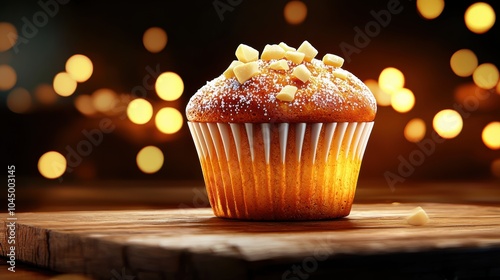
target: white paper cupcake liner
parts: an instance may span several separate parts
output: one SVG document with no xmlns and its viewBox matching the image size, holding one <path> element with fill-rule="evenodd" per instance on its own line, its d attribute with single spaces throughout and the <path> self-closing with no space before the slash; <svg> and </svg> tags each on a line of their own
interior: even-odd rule
<svg viewBox="0 0 500 280">
<path fill-rule="evenodd" d="M 373 122 L 307 123 L 264 123 L 260 124 L 246 123 L 206 123 L 188 122 L 202 167 L 204 177 L 211 205 L 216 215 L 222 217 L 249 219 L 311 219 L 337 217 L 349 212 L 353 197 L 362 158 L 373 126 Z"/>
</svg>

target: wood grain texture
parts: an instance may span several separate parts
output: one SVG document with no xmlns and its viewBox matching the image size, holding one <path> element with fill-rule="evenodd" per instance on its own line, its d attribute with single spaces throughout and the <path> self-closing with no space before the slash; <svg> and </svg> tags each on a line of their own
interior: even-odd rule
<svg viewBox="0 0 500 280">
<path fill-rule="evenodd" d="M 98 279 L 126 278 L 143 279 L 304 279 L 304 275 L 316 278 L 347 275 L 373 275 L 379 273 L 388 279 L 408 274 L 471 273 L 500 276 L 500 207 L 490 206 L 426 203 L 420 204 L 355 204 L 349 217 L 337 220 L 305 222 L 249 222 L 215 218 L 210 208 L 162 210 L 85 211 L 34 213 L 18 213 L 16 228 L 16 255 L 18 260 L 60 272 L 88 274 Z M 431 220 L 427 225 L 418 227 L 408 225 L 403 218 L 416 206 L 423 206 Z M 5 256 L 7 252 L 6 238 L 1 238 L 0 254 Z M 6 236 L 6 221 L 0 229 L 0 236 Z"/>
</svg>

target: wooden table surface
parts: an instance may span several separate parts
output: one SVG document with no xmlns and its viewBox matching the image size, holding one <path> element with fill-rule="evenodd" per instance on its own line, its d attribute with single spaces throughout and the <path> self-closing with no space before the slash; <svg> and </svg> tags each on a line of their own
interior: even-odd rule
<svg viewBox="0 0 500 280">
<path fill-rule="evenodd" d="M 8 272 L 5 260 L 0 261 L 0 279 L 71 279 L 84 274 L 95 279 L 326 279 L 364 279 L 368 278 L 399 279 L 500 279 L 500 192 L 497 184 L 471 184 L 463 189 L 459 185 L 427 184 L 417 188 L 401 188 L 394 192 L 373 188 L 361 189 L 351 213 L 346 219 L 306 222 L 250 222 L 215 218 L 209 208 L 191 208 L 189 201 L 199 206 L 203 200 L 195 201 L 192 196 L 186 195 L 182 203 L 173 203 L 168 207 L 137 209 L 72 211 L 56 211 L 53 204 L 47 211 L 16 213 L 16 273 Z M 431 218 L 426 226 L 409 226 L 404 218 L 415 206 L 422 206 Z M 0 255 L 4 256 L 10 252 L 6 237 L 0 239 Z M 0 237 L 7 236 L 7 216 L 3 215 Z"/>
</svg>

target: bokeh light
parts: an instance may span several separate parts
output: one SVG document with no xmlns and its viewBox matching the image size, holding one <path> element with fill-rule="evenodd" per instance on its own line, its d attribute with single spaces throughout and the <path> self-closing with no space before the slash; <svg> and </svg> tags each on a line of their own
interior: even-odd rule
<svg viewBox="0 0 500 280">
<path fill-rule="evenodd" d="M 136 162 L 139 169 L 143 172 L 149 174 L 154 173 L 161 169 L 163 165 L 164 161 L 164 156 L 161 150 L 154 146 L 146 146 L 139 151 L 136 158 Z"/>
<path fill-rule="evenodd" d="M 178 132 L 182 128 L 183 122 L 183 117 L 181 113 L 177 109 L 170 107 L 166 107 L 159 110 L 156 115 L 155 120 L 156 127 L 163 133 L 168 134 L 172 134 Z"/>
<path fill-rule="evenodd" d="M 165 72 L 160 74 L 157 79 L 155 84 L 155 88 L 158 95 L 161 99 L 168 101 L 173 101 L 179 98 L 182 94 L 184 90 L 184 84 L 182 78 L 177 74 L 173 72 Z"/>
<path fill-rule="evenodd" d="M 391 95 L 384 91 L 379 87 L 378 82 L 372 79 L 367 79 L 369 80 L 364 81 L 365 84 L 370 90 L 373 94 L 376 100 L 378 105 L 383 106 L 387 106 L 391 105 Z"/>
<path fill-rule="evenodd" d="M 143 44 L 144 46 L 149 52 L 153 53 L 157 53 L 163 50 L 165 47 L 167 43 L 167 34 L 162 28 L 156 27 L 151 27 L 144 32 L 143 37 Z"/>
<path fill-rule="evenodd" d="M 402 88 L 394 92 L 391 97 L 391 105 L 395 111 L 402 113 L 405 113 L 409 111 L 414 107 L 415 101 L 415 97 L 412 91 L 406 88 Z"/>
<path fill-rule="evenodd" d="M 290 1 L 285 5 L 284 10 L 284 17 L 287 23 L 294 25 L 300 24 L 306 19 L 307 15 L 307 8 L 306 4 L 301 1 Z"/>
<path fill-rule="evenodd" d="M 425 123 L 422 119 L 418 118 L 415 118 L 410 120 L 407 124 L 404 129 L 404 136 L 408 141 L 416 143 L 417 142 L 421 141 L 425 136 L 426 131 L 426 127 Z"/>
<path fill-rule="evenodd" d="M 489 148 L 493 150 L 495 150 L 500 149 L 500 122 L 492 122 L 487 125 L 484 128 L 482 132 L 482 139 L 484 144 Z"/>
<path fill-rule="evenodd" d="M 493 160 L 491 164 L 491 171 L 494 176 L 498 178 L 500 178 L 500 158 L 496 158 L 498 159 Z"/>
<path fill-rule="evenodd" d="M 391 94 L 398 90 L 403 88 L 404 87 L 405 79 L 403 73 L 399 70 L 393 67 L 389 67 L 387 68 L 386 68 L 380 73 L 378 81 L 379 87 L 383 90 L 390 94 Z"/>
<path fill-rule="evenodd" d="M 475 84 L 479 87 L 485 89 L 490 89 L 494 88 L 497 84 L 499 80 L 499 72 L 496 66 L 490 63 L 483 63 L 476 68 L 473 73 L 473 79 Z"/>
<path fill-rule="evenodd" d="M 149 122 L 152 117 L 153 113 L 153 108 L 151 104 L 151 103 L 144 99 L 140 98 L 139 98 L 130 102 L 127 107 L 127 115 L 128 117 L 133 123 L 138 124 L 144 124 L 148 122 Z"/>
<path fill-rule="evenodd" d="M 49 151 L 44 154 L 39 158 L 38 165 L 38 169 L 41 175 L 46 178 L 53 179 L 60 177 L 66 170 L 67 161 L 64 156 L 59 153 L 55 151 Z"/>
<path fill-rule="evenodd" d="M 433 127 L 436 132 L 443 138 L 448 139 L 454 138 L 454 137 L 458 136 L 462 129 L 463 125 L 463 121 L 461 115 L 457 111 L 450 109 L 446 109 L 439 112 L 434 116 L 433 121 Z"/>
<path fill-rule="evenodd" d="M 48 84 L 40 84 L 35 88 L 34 93 L 34 94 L 39 103 L 46 105 L 50 105 L 57 101 L 58 96 L 55 92 L 53 88 L 53 87 Z"/>
<path fill-rule="evenodd" d="M 87 56 L 80 54 L 75 54 L 68 59 L 65 66 L 66 71 L 75 81 L 80 82 L 84 82 L 88 80 L 91 76 L 93 72 L 93 65 L 91 60 Z"/>
<path fill-rule="evenodd" d="M 444 8 L 445 5 L 444 0 L 417 0 L 416 4 L 417 8 L 418 11 L 421 16 L 426 19 L 434 19 L 438 17 L 442 12 Z"/>
<path fill-rule="evenodd" d="M 61 72 L 55 75 L 53 82 L 53 87 L 56 93 L 60 95 L 61 96 L 66 97 L 72 95 L 75 91 L 77 86 L 77 82 L 67 73 L 65 72 Z"/>
<path fill-rule="evenodd" d="M 471 75 L 478 66 L 478 60 L 474 52 L 468 49 L 462 49 L 455 52 L 452 56 L 450 60 L 450 65 L 453 72 L 458 76 L 463 77 L 467 77 Z"/>
<path fill-rule="evenodd" d="M 28 111 L 32 105 L 32 98 L 29 92 L 24 88 L 16 88 L 11 91 L 7 97 L 7 106 L 12 112 L 19 113 L 24 113 Z"/>
<path fill-rule="evenodd" d="M 17 81 L 17 76 L 15 71 L 11 66 L 4 64 L 0 66 L 0 91 L 5 91 L 9 90 L 13 88 Z"/>
<path fill-rule="evenodd" d="M 8 50 L 14 46 L 17 41 L 18 35 L 16 28 L 10 23 L 6 22 L 0 22 L 0 52 L 3 52 Z"/>
<path fill-rule="evenodd" d="M 99 112 L 104 113 L 109 112 L 114 109 L 115 105 L 117 104 L 118 100 L 117 94 L 112 90 L 107 88 L 102 88 L 93 92 L 92 97 L 91 95 L 92 101 L 92 106 Z"/>
<path fill-rule="evenodd" d="M 495 23 L 496 17 L 495 12 L 492 7 L 488 4 L 483 2 L 479 2 L 473 4 L 467 8 L 466 12 L 464 17 L 467 28 L 471 31 L 475 33 L 480 34 L 487 32 Z"/>
<path fill-rule="evenodd" d="M 97 112 L 93 105 L 93 101 L 91 96 L 86 94 L 84 95 L 79 95 L 75 98 L 74 103 L 75 106 L 79 112 L 87 116 L 93 115 Z"/>
</svg>

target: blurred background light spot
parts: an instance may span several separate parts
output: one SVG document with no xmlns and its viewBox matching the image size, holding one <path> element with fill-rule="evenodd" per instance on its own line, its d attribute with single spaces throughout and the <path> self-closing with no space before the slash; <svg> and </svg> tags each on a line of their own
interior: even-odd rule
<svg viewBox="0 0 500 280">
<path fill-rule="evenodd" d="M 12 90 L 9 94 L 7 98 L 7 105 L 9 109 L 13 112 L 18 113 L 24 113 L 28 111 L 32 105 L 32 98 L 30 94 L 25 88 L 20 88 L 20 87 Z"/>
<path fill-rule="evenodd" d="M 415 101 L 415 97 L 412 91 L 406 88 L 402 88 L 394 92 L 391 96 L 391 105 L 395 111 L 402 113 L 405 113 L 409 111 L 414 107 Z"/>
<path fill-rule="evenodd" d="M 479 2 L 473 4 L 467 8 L 466 12 L 464 17 L 467 28 L 474 33 L 481 34 L 486 32 L 494 25 L 496 18 L 495 12 L 492 7 L 488 4 L 483 2 Z"/>
<path fill-rule="evenodd" d="M 424 138 L 426 131 L 426 127 L 425 122 L 421 119 L 419 118 L 415 118 L 410 120 L 407 124 L 404 129 L 404 135 L 407 140 L 415 143 L 420 141 Z"/>
<path fill-rule="evenodd" d="M 64 156 L 59 153 L 55 151 L 49 151 L 44 154 L 39 158 L 38 165 L 38 169 L 41 175 L 46 178 L 52 179 L 60 177 L 66 170 L 67 161 Z"/>
<path fill-rule="evenodd" d="M 0 91 L 5 91 L 9 90 L 13 88 L 17 81 L 17 76 L 15 71 L 11 66 L 4 64 L 0 66 Z"/>
<path fill-rule="evenodd" d="M 75 81 L 80 82 L 84 82 L 88 80 L 91 76 L 93 72 L 93 65 L 91 60 L 87 56 L 80 54 L 75 54 L 68 59 L 65 66 L 66 71 Z"/>
<path fill-rule="evenodd" d="M 498 159 L 493 160 L 491 164 L 491 171 L 494 176 L 498 178 L 500 178 L 500 158 L 496 158 Z"/>
<path fill-rule="evenodd" d="M 478 66 L 478 60 L 474 52 L 468 49 L 462 49 L 455 52 L 452 56 L 450 60 L 450 65 L 453 72 L 458 76 L 463 77 L 467 77 L 471 75 Z"/>
<path fill-rule="evenodd" d="M 384 91 L 379 87 L 378 82 L 372 79 L 369 79 L 365 81 L 364 82 L 373 94 L 376 100 L 378 105 L 383 106 L 387 106 L 391 105 L 391 95 Z"/>
<path fill-rule="evenodd" d="M 53 87 L 48 84 L 40 84 L 34 89 L 34 94 L 36 98 L 41 104 L 48 105 L 55 103 L 58 97 L 53 88 Z"/>
<path fill-rule="evenodd" d="M 436 132 L 443 138 L 448 139 L 454 138 L 454 137 L 458 136 L 462 129 L 463 125 L 463 121 L 461 115 L 457 111 L 450 109 L 446 109 L 439 112 L 434 116 L 433 121 L 433 127 Z"/>
<path fill-rule="evenodd" d="M 17 41 L 18 35 L 16 28 L 10 23 L 6 22 L 0 22 L 0 52 L 3 52 L 8 50 L 13 46 L 14 46 Z"/>
<path fill-rule="evenodd" d="M 484 144 L 489 148 L 493 150 L 495 150 L 500 149 L 500 122 L 492 122 L 487 125 L 484 128 L 482 132 L 482 139 Z"/>
<path fill-rule="evenodd" d="M 163 50 L 165 47 L 167 43 L 167 34 L 162 28 L 156 27 L 151 27 L 144 32 L 143 37 L 143 44 L 144 46 L 149 52 L 153 53 L 157 53 Z"/>
<path fill-rule="evenodd" d="M 154 173 L 161 169 L 163 165 L 164 161 L 164 156 L 161 150 L 154 146 L 146 146 L 139 151 L 136 158 L 137 165 L 140 170 L 145 173 L 149 174 Z"/>
<path fill-rule="evenodd" d="M 92 104 L 95 109 L 99 112 L 104 113 L 109 112 L 114 108 L 118 101 L 118 97 L 116 93 L 112 90 L 107 88 L 102 88 L 93 92 L 91 97 L 92 99 Z"/>
<path fill-rule="evenodd" d="M 403 88 L 404 87 L 405 79 L 403 73 L 399 70 L 393 67 L 390 67 L 383 69 L 379 76 L 378 83 L 380 88 L 390 94 L 394 93 L 396 91 Z"/>
<path fill-rule="evenodd" d="M 417 5 L 417 9 L 419 13 L 423 18 L 428 19 L 434 19 L 438 17 L 442 12 L 444 8 L 445 5 L 444 0 L 417 0 L 416 5 Z"/>
<path fill-rule="evenodd" d="M 306 19 L 307 15 L 307 8 L 306 4 L 301 1 L 290 1 L 285 5 L 284 10 L 284 17 L 287 23 L 294 25 L 296 25 L 300 24 Z"/>
<path fill-rule="evenodd" d="M 94 108 L 92 98 L 90 95 L 85 94 L 83 95 L 79 95 L 75 98 L 74 103 L 75 106 L 78 111 L 84 115 L 88 116 L 92 115 L 96 113 L 96 109 Z"/>
<path fill-rule="evenodd" d="M 491 93 L 484 89 L 480 88 L 472 82 L 468 82 L 463 84 L 458 85 L 454 90 L 454 98 L 456 102 L 463 105 L 467 107 L 469 111 L 473 111 L 477 109 L 484 110 L 495 110 L 500 103 L 493 98 L 490 99 Z"/>
<path fill-rule="evenodd" d="M 170 107 L 166 107 L 159 110 L 156 115 L 155 120 L 156 127 L 163 133 L 168 134 L 172 134 L 178 132 L 182 128 L 183 122 L 183 117 L 181 113 L 177 109 Z"/>
<path fill-rule="evenodd" d="M 151 104 L 151 103 L 144 99 L 140 98 L 139 98 L 130 102 L 127 107 L 127 115 L 128 117 L 133 123 L 138 124 L 144 124 L 148 122 L 149 122 L 152 117 L 153 113 L 153 108 Z"/>
<path fill-rule="evenodd" d="M 496 66 L 490 63 L 483 63 L 476 68 L 473 73 L 473 79 L 475 84 L 479 87 L 485 89 L 490 89 L 494 88 L 497 84 L 499 80 L 499 72 Z"/>
<path fill-rule="evenodd" d="M 155 84 L 155 88 L 158 95 L 161 99 L 168 101 L 173 101 L 178 99 L 182 94 L 184 90 L 184 84 L 182 78 L 177 74 L 173 72 L 165 72 L 160 74 L 157 79 Z"/>
<path fill-rule="evenodd" d="M 56 93 L 60 95 L 61 96 L 66 97 L 72 95 L 75 91 L 77 86 L 77 82 L 67 73 L 65 72 L 61 72 L 55 75 L 53 82 L 53 87 Z"/>
</svg>

